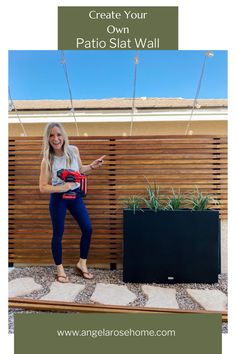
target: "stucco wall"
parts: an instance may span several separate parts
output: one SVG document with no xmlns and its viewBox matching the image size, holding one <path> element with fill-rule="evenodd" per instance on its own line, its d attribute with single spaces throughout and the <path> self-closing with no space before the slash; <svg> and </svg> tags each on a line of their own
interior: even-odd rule
<svg viewBox="0 0 236 354">
<path fill-rule="evenodd" d="M 228 271 L 228 241 L 227 243 L 228 237 L 228 225 L 227 220 L 221 220 L 221 272 L 223 273 L 227 273 Z"/>
<path fill-rule="evenodd" d="M 185 133 L 187 122 L 138 122 L 133 124 L 133 128 L 132 135 L 157 135 L 172 134 L 181 135 Z M 130 125 L 129 123 L 82 123 L 78 125 L 80 136 L 86 135 L 88 136 L 129 135 Z M 197 122 L 192 122 L 190 129 L 193 134 L 214 134 L 227 135 L 227 121 L 199 121 Z M 46 124 L 36 123 L 25 123 L 24 126 L 28 136 L 35 136 L 42 135 Z M 22 132 L 20 124 L 9 124 L 9 136 L 19 136 Z M 73 123 L 63 123 L 68 135 L 76 135 L 75 124 Z"/>
</svg>

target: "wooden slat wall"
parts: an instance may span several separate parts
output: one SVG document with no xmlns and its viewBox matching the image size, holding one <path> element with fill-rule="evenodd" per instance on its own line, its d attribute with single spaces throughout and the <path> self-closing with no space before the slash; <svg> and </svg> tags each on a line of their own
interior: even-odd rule
<svg viewBox="0 0 236 354">
<path fill-rule="evenodd" d="M 172 187 L 176 189 L 180 187 L 182 192 L 198 187 L 201 191 L 213 194 L 220 202 L 219 208 L 222 219 L 227 218 L 227 141 L 224 136 L 198 136 L 103 137 L 70 137 L 70 144 L 78 146 L 84 165 L 103 155 L 107 155 L 106 162 L 102 168 L 95 171 L 89 178 L 89 191 L 85 201 L 90 214 L 93 226 L 93 234 L 89 258 L 90 263 L 122 263 L 122 199 L 133 194 L 145 194 L 146 178 L 151 182 L 155 180 L 160 187 L 161 193 L 170 193 Z M 52 263 L 50 246 L 51 240 L 51 224 L 48 209 L 49 195 L 40 194 L 38 187 L 40 164 L 42 157 L 41 153 L 42 137 L 16 137 L 9 140 L 9 214 L 9 262 L 13 263 L 42 264 Z M 63 264 L 73 264 L 79 255 L 79 249 L 80 231 L 71 216 L 68 213 L 63 242 Z"/>
</svg>

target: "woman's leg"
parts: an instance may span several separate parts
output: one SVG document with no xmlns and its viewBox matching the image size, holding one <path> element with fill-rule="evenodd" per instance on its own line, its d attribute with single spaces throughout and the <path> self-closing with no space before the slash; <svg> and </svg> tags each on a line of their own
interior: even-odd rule
<svg viewBox="0 0 236 354">
<path fill-rule="evenodd" d="M 54 261 L 57 267 L 58 281 L 65 282 L 69 281 L 65 277 L 64 269 L 62 263 L 62 239 L 64 231 L 64 224 L 66 213 L 67 206 L 66 201 L 62 199 L 61 195 L 52 194 L 50 200 L 49 206 L 51 219 L 53 228 L 53 235 L 51 245 L 52 253 Z M 64 281 L 63 279 L 64 276 Z"/>
<path fill-rule="evenodd" d="M 92 232 L 92 228 L 89 216 L 86 208 L 83 202 L 83 198 L 78 197 L 77 198 L 69 203 L 68 208 L 72 215 L 80 226 L 82 233 L 80 244 L 80 259 L 77 265 L 83 272 L 87 273 L 86 277 L 90 279 L 93 277 L 91 273 L 88 272 L 86 264 L 89 250 Z"/>
</svg>

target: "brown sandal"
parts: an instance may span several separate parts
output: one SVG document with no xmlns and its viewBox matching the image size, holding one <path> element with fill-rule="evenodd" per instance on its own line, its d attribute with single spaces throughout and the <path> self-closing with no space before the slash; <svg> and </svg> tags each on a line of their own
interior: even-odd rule
<svg viewBox="0 0 236 354">
<path fill-rule="evenodd" d="M 57 281 L 61 283 L 69 283 L 69 278 L 67 277 L 69 276 L 57 275 L 59 274 L 55 275 L 56 282 Z M 60 278 L 67 279 L 68 281 L 62 281 L 58 279 Z"/>
<path fill-rule="evenodd" d="M 83 272 L 80 268 L 79 269 L 76 265 L 75 270 L 79 276 L 83 277 L 84 279 L 91 280 L 93 279 L 93 276 L 92 273 L 88 272 Z M 92 275 L 92 276 L 91 278 L 87 276 L 90 274 Z"/>
</svg>

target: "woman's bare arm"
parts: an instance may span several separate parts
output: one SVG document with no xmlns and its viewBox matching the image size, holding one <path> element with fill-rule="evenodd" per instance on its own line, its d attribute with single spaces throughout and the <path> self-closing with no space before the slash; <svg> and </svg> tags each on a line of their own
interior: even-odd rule
<svg viewBox="0 0 236 354">
<path fill-rule="evenodd" d="M 83 165 L 81 160 L 79 151 L 77 147 L 75 145 L 74 147 L 77 155 L 79 167 L 81 173 L 86 174 L 94 169 L 98 168 L 99 167 L 103 164 L 103 157 L 104 159 L 106 155 L 104 155 L 100 158 L 93 161 L 91 164 L 87 165 Z"/>
<path fill-rule="evenodd" d="M 48 176 L 47 170 L 46 161 L 43 159 L 41 163 L 41 168 L 39 182 L 39 188 L 41 193 L 48 193 L 65 192 L 69 190 L 73 187 L 74 183 L 70 183 L 68 182 L 64 184 L 57 186 L 53 186 L 48 182 L 50 182 Z"/>
</svg>

